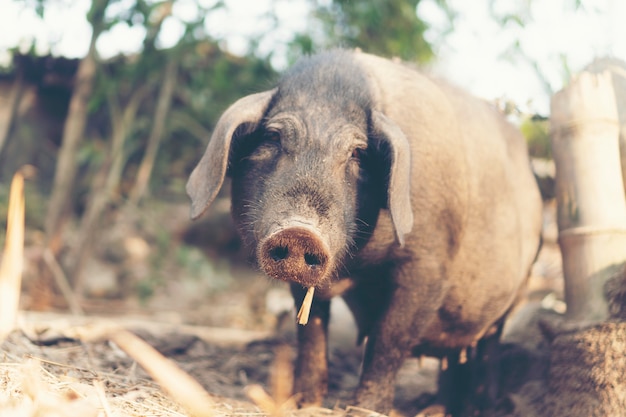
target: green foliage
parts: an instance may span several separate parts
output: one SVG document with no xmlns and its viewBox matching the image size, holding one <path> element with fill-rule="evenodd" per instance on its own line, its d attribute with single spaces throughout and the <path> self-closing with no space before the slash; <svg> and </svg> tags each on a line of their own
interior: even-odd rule
<svg viewBox="0 0 626 417">
<path fill-rule="evenodd" d="M 319 17 L 329 25 L 329 33 L 336 44 L 344 43 L 349 47 L 358 47 L 373 53 L 398 56 L 403 59 L 408 60 L 426 61 L 432 57 L 432 49 L 424 39 L 423 34 L 427 27 L 425 23 L 418 19 L 416 12 L 417 0 L 400 0 L 380 2 L 357 2 L 346 0 L 335 0 L 329 9 L 321 9 L 318 13 Z"/>
<path fill-rule="evenodd" d="M 168 255 L 171 249 L 173 243 L 171 234 L 162 229 L 156 229 L 153 238 L 152 247 L 153 251 L 150 257 L 150 274 L 144 278 L 136 282 L 134 289 L 138 298 L 142 303 L 146 303 L 154 294 L 159 287 L 161 287 L 171 278 L 167 276 L 167 265 L 170 258 Z"/>
<path fill-rule="evenodd" d="M 28 229 L 43 229 L 44 212 L 46 205 L 46 196 L 34 185 L 32 180 L 27 180 L 24 187 L 25 201 L 25 222 Z M 10 183 L 6 184 L 0 183 L 0 231 L 6 231 L 10 188 Z M 4 239 L 4 233 L 0 233 L 0 251 L 2 250 Z"/>
<path fill-rule="evenodd" d="M 45 13 L 46 7 L 45 7 L 48 0 L 21 0 L 26 8 L 29 8 L 35 11 L 35 12 L 39 17 L 43 17 Z"/>
<path fill-rule="evenodd" d="M 312 26 L 320 25 L 322 34 L 321 39 L 316 39 L 311 35 L 301 33 L 296 36 L 291 44 L 292 56 L 304 53 L 310 53 L 316 50 L 339 46 L 350 48 L 359 48 L 367 52 L 390 57 L 398 57 L 407 61 L 423 63 L 430 61 L 434 56 L 432 46 L 424 39 L 424 34 L 428 28 L 428 24 L 417 16 L 417 7 L 420 0 L 390 0 L 386 1 L 368 0 L 363 1 L 341 0 L 334 0 L 327 4 L 313 1 Z M 445 11 L 452 23 L 453 15 L 445 0 L 438 0 L 437 4 Z"/>
<path fill-rule="evenodd" d="M 567 56 L 565 54 L 561 53 L 559 55 L 561 67 L 561 71 L 562 75 L 561 76 L 564 81 L 564 85 L 568 85 L 571 80 L 574 72 L 572 70 L 570 65 L 569 64 Z"/>
<path fill-rule="evenodd" d="M 502 0 L 489 0 L 488 5 L 492 19 L 501 26 L 504 27 L 510 25 L 515 25 L 523 28 L 532 18 L 531 8 L 533 0 L 525 0 L 513 3 L 507 3 L 502 7 Z"/>
<path fill-rule="evenodd" d="M 211 130 L 222 112 L 233 102 L 242 96 L 268 88 L 276 75 L 268 60 L 254 57 L 237 57 L 224 52 L 213 41 L 196 41 L 180 46 L 177 52 L 180 65 L 177 88 L 167 127 L 168 133 L 159 153 L 156 170 L 153 178 L 154 188 L 166 187 L 170 182 L 177 182 L 177 178 L 186 178 L 198 159 L 198 150 L 203 148 L 208 141 Z M 138 140 L 145 138 L 147 134 L 138 133 Z M 139 146 L 136 151 L 140 153 L 143 147 Z M 152 114 L 148 110 L 147 118 Z"/>
<path fill-rule="evenodd" d="M 198 248 L 182 244 L 177 247 L 175 252 L 176 266 L 184 270 L 187 277 L 194 280 L 209 280 L 208 285 L 211 289 L 216 290 L 222 289 L 227 287 L 229 282 L 229 274 L 223 274 L 219 273 L 219 269 L 227 268 L 226 264 L 221 264 L 210 259 Z"/>
<path fill-rule="evenodd" d="M 135 289 L 137 296 L 139 300 L 142 304 L 146 304 L 148 301 L 154 294 L 157 287 L 161 283 L 154 279 L 144 279 L 137 282 Z"/>
<path fill-rule="evenodd" d="M 217 292 L 227 289 L 232 282 L 232 275 L 227 260 L 216 260 L 210 258 L 198 248 L 180 242 L 168 232 L 163 230 L 156 230 L 152 247 L 154 251 L 150 259 L 150 273 L 144 278 L 135 283 L 134 290 L 138 298 L 145 303 L 157 292 L 174 279 L 179 282 L 181 286 L 194 288 L 196 292 L 200 291 L 208 293 Z"/>
<path fill-rule="evenodd" d="M 93 25 L 97 25 L 104 20 L 105 13 L 108 6 L 109 6 L 110 0 L 92 0 L 91 7 L 86 16 L 88 21 Z M 97 29 L 103 29 L 102 27 Z"/>
<path fill-rule="evenodd" d="M 142 159 L 154 120 L 157 98 L 164 79 L 164 71 L 167 62 L 174 60 L 179 63 L 175 93 L 165 125 L 165 136 L 161 144 L 151 181 L 153 190 L 165 190 L 168 195 L 172 183 L 182 195 L 184 188 L 184 181 L 197 161 L 197 152 L 206 144 L 211 130 L 218 117 L 228 105 L 243 95 L 266 88 L 276 75 L 268 60 L 255 57 L 236 57 L 225 52 L 204 33 L 203 20 L 188 22 L 185 31 L 178 44 L 169 49 L 156 48 L 156 41 L 163 19 L 172 10 L 167 8 L 169 1 L 153 3 L 142 0 L 137 0 L 114 16 L 107 16 L 109 26 L 119 22 L 146 26 L 146 36 L 141 53 L 131 57 L 119 56 L 102 63 L 99 68 L 94 90 L 89 102 L 91 137 L 111 140 L 114 118 L 122 115 L 125 107 L 140 94 L 140 107 L 124 142 L 124 152 L 128 156 L 124 179 L 130 186 L 120 190 L 123 194 L 130 189 L 138 166 Z M 97 171 L 90 167 L 102 165 L 106 160 L 102 154 L 109 152 L 108 147 L 95 145 L 102 141 L 92 139 L 83 143 L 81 153 L 84 170 L 92 175 Z M 217 2 L 210 10 L 222 7 L 222 2 Z"/>
<path fill-rule="evenodd" d="M 547 118 L 539 116 L 532 116 L 523 119 L 520 125 L 520 129 L 528 144 L 529 152 L 532 157 L 548 159 L 552 159 L 549 129 L 550 130 L 549 120 Z"/>
</svg>

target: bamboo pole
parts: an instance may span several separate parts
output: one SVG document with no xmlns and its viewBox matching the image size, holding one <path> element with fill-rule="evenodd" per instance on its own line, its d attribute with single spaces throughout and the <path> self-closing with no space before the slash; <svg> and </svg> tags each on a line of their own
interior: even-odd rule
<svg viewBox="0 0 626 417">
<path fill-rule="evenodd" d="M 611 79 L 609 73 L 593 74 L 584 72 L 572 81 L 571 85 L 554 95 L 551 104 L 552 145 L 556 168 L 557 217 L 559 232 L 559 243 L 562 253 L 568 320 L 602 320 L 608 316 L 608 309 L 604 294 L 604 286 L 607 276 L 606 272 L 612 266 L 626 261 L 626 204 L 620 163 L 618 137 L 619 133 L 618 119 Z"/>
<path fill-rule="evenodd" d="M 617 111 L 620 124 L 620 137 L 619 141 L 621 162 L 622 176 L 626 192 L 626 62 L 615 57 L 608 57 L 597 58 L 584 69 L 592 73 L 600 73 L 606 70 L 611 74 L 616 101 Z"/>
</svg>

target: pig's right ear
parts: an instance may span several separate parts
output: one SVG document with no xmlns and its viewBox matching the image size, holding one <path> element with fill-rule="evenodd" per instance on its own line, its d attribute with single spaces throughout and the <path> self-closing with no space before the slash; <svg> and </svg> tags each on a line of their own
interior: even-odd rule
<svg viewBox="0 0 626 417">
<path fill-rule="evenodd" d="M 275 92 L 276 89 L 259 93 L 241 98 L 228 108 L 219 119 L 203 156 L 192 172 L 186 186 L 187 193 L 191 199 L 191 218 L 195 219 L 202 215 L 215 198 L 223 182 L 227 169 L 231 143 L 235 134 L 239 136 L 249 134 L 257 128 L 263 117 Z"/>
</svg>

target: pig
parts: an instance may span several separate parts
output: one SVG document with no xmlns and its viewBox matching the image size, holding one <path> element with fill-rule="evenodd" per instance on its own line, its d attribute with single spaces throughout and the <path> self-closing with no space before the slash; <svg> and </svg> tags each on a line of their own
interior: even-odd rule
<svg viewBox="0 0 626 417">
<path fill-rule="evenodd" d="M 359 384 L 354 395 L 354 405 L 384 413 L 392 409 L 395 377 L 404 360 L 414 354 L 458 359 L 462 351 L 494 335 L 522 291 L 541 241 L 541 198 L 531 170 L 525 141 L 518 131 L 493 107 L 446 82 L 420 72 L 402 63 L 357 51 L 333 50 L 302 58 L 282 76 L 275 88 L 239 99 L 225 111 L 217 123 L 206 150 L 187 182 L 192 218 L 198 218 L 214 200 L 227 174 L 231 179 L 232 216 L 243 241 L 253 249 L 260 269 L 269 277 L 288 282 L 298 310 L 308 287 L 316 288 L 308 324 L 298 327 L 294 387 L 302 406 L 321 405 L 327 390 L 328 366 L 327 334 L 330 298 L 342 295 L 354 315 L 361 340 L 366 340 Z M 451 400 L 469 380 L 458 373 L 439 382 L 449 412 L 458 415 L 464 408 Z"/>
</svg>

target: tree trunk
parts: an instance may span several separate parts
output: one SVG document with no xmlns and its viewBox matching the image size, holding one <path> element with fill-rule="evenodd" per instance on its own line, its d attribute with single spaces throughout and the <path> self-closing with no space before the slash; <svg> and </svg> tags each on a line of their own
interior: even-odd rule
<svg viewBox="0 0 626 417">
<path fill-rule="evenodd" d="M 6 106 L 4 106 L 7 111 L 0 113 L 0 156 L 11 134 L 12 129 L 15 123 L 15 120 L 24 91 L 25 84 L 22 69 L 18 67 L 17 70 L 17 74 Z"/>
<path fill-rule="evenodd" d="M 551 103 L 552 121 L 552 145 L 556 168 L 557 217 L 559 230 L 559 242 L 562 253 L 568 318 L 572 320 L 602 320 L 608 317 L 608 308 L 604 293 L 604 285 L 614 265 L 626 262 L 626 208 L 620 164 L 618 138 L 618 122 L 614 95 L 609 73 L 598 74 L 582 73 L 571 85 L 554 96 Z"/>
<path fill-rule="evenodd" d="M 79 146 L 83 139 L 88 116 L 88 103 L 92 93 L 94 81 L 97 70 L 97 61 L 96 42 L 103 29 L 104 12 L 110 0 L 94 0 L 90 12 L 90 17 L 93 30 L 87 55 L 79 64 L 68 112 L 64 127 L 61 147 L 59 151 L 52 192 L 48 206 L 45 223 L 45 228 L 48 245 L 55 255 L 61 247 L 60 240 L 64 214 L 72 200 L 72 192 L 77 171 L 77 160 L 76 156 Z"/>
<path fill-rule="evenodd" d="M 154 117 L 154 123 L 148 141 L 145 153 L 139 168 L 136 181 L 130 196 L 130 202 L 136 205 L 144 196 L 148 190 L 148 186 L 159 148 L 165 129 L 165 121 L 168 115 L 177 79 L 178 67 L 178 63 L 174 58 L 168 61 L 165 71 L 163 84 L 160 90 Z"/>
<path fill-rule="evenodd" d="M 93 237 L 96 233 L 101 218 L 107 206 L 112 200 L 114 193 L 120 182 L 127 157 L 124 151 L 124 144 L 133 125 L 140 104 L 147 91 L 146 85 L 135 92 L 122 112 L 117 108 L 117 104 L 113 102 L 113 98 L 109 98 L 113 128 L 113 136 L 111 142 L 111 148 L 100 172 L 92 184 L 86 210 L 81 220 L 78 236 L 74 244 L 74 248 L 70 257 L 74 262 L 70 275 L 76 293 L 80 296 L 84 287 L 83 273 L 86 262 L 92 252 L 94 242 Z"/>
</svg>

